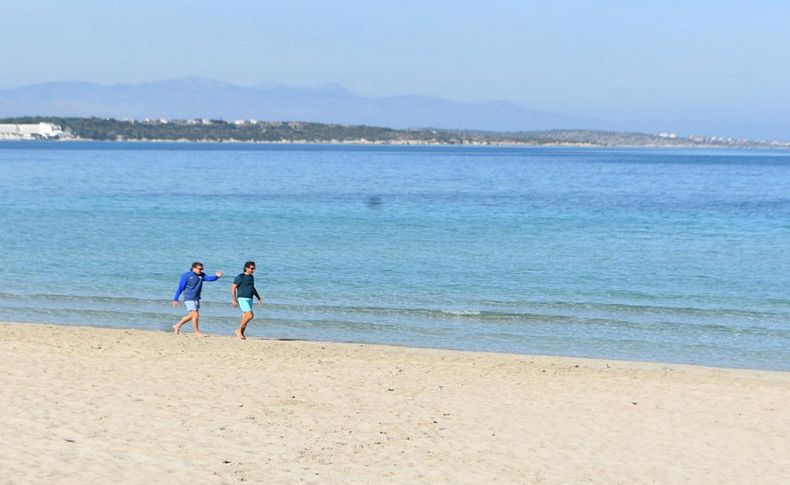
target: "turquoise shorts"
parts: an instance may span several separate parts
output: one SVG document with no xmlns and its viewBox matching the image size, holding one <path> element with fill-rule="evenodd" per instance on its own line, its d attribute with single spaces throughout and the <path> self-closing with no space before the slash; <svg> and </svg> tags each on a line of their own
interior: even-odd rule
<svg viewBox="0 0 790 485">
<path fill-rule="evenodd" d="M 253 302 L 252 298 L 238 298 L 238 305 L 242 312 L 253 312 L 252 308 Z"/>
</svg>

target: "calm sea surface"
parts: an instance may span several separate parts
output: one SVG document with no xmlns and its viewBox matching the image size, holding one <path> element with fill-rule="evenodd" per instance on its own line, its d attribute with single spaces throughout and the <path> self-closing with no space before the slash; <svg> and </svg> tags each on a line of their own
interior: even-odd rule
<svg viewBox="0 0 790 485">
<path fill-rule="evenodd" d="M 180 275 L 199 259 L 209 271 L 224 270 L 229 278 L 204 285 L 202 327 L 209 333 L 233 334 L 239 315 L 230 305 L 229 285 L 247 258 L 258 262 L 257 285 L 268 304 L 259 308 L 247 334 L 261 337 L 382 343 L 426 347 L 594 357 L 790 370 L 790 151 L 727 151 L 626 149 L 396 147 L 216 144 L 3 142 L 0 153 L 0 320 L 124 327 L 167 331 L 184 310 L 168 306 Z"/>
</svg>

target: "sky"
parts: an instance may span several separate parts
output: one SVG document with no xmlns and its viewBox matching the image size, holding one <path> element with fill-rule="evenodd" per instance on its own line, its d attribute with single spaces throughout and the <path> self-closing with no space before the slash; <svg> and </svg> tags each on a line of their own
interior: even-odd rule
<svg viewBox="0 0 790 485">
<path fill-rule="evenodd" d="M 271 82 L 312 87 L 335 82 L 357 94 L 371 97 L 416 94 L 473 102 L 508 100 L 529 108 L 571 116 L 603 120 L 611 129 L 758 138 L 790 139 L 790 0 L 715 1 L 583 0 L 419 0 L 336 1 L 324 0 L 242 1 L 162 0 L 108 1 L 0 0 L 0 89 L 54 81 L 78 80 L 106 84 L 165 80 L 183 77 L 204 77 L 246 86 Z"/>
</svg>

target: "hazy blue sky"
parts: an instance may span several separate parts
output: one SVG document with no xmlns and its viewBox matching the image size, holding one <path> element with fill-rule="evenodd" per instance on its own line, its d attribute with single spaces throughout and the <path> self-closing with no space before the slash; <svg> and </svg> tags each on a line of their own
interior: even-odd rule
<svg viewBox="0 0 790 485">
<path fill-rule="evenodd" d="M 524 0 L 516 1 L 383 1 L 202 1 L 198 0 L 64 1 L 1 0 L 0 11 L 0 89 L 56 80 L 81 80 L 107 84 L 199 76 L 245 85 L 269 82 L 311 86 L 335 82 L 362 96 L 421 94 L 468 101 L 506 99 L 528 107 L 564 114 L 610 120 L 613 128 L 687 133 L 694 131 L 713 135 L 790 137 L 790 0 L 711 1 Z"/>
</svg>

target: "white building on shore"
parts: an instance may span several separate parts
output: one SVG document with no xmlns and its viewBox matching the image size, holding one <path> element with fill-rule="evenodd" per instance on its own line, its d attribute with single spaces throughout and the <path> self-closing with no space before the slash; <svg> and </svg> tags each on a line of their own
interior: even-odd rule
<svg viewBox="0 0 790 485">
<path fill-rule="evenodd" d="M 60 126 L 50 123 L 41 122 L 36 124 L 0 124 L 0 140 L 23 140 L 46 139 L 58 139 L 63 137 L 63 132 Z"/>
</svg>

